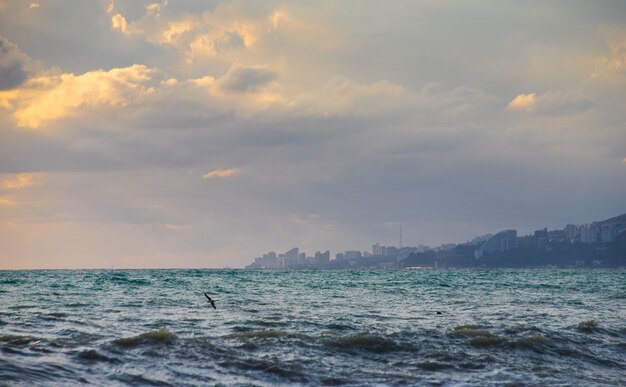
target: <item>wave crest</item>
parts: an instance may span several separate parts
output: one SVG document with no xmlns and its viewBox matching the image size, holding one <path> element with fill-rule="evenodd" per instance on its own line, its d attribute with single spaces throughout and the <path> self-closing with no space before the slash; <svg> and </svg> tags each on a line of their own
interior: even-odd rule
<svg viewBox="0 0 626 387">
<path fill-rule="evenodd" d="M 117 339 L 112 342 L 114 345 L 122 347 L 134 347 L 145 344 L 168 344 L 173 342 L 177 340 L 178 338 L 174 333 L 165 328 L 161 328 L 161 329 L 144 333 L 133 337 Z"/>
<path fill-rule="evenodd" d="M 344 336 L 330 340 L 327 340 L 326 344 L 331 347 L 339 348 L 347 350 L 356 349 L 374 352 L 386 352 L 394 350 L 397 346 L 396 342 L 393 340 L 388 338 L 370 334 L 361 333 L 357 334 Z"/>
</svg>

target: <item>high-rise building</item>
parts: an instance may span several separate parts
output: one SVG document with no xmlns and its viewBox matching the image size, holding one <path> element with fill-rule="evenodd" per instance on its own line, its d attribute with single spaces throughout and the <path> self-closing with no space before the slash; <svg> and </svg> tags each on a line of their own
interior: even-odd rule
<svg viewBox="0 0 626 387">
<path fill-rule="evenodd" d="M 314 258 L 315 266 L 319 266 L 323 267 L 329 265 L 330 263 L 330 251 L 326 250 L 323 254 L 319 251 L 316 252 Z"/>
<path fill-rule="evenodd" d="M 564 229 L 564 231 L 566 238 L 569 242 L 574 242 L 577 236 L 577 226 L 573 224 L 567 224 Z"/>
<path fill-rule="evenodd" d="M 614 241 L 618 234 L 617 229 L 613 224 L 603 224 L 601 228 L 601 238 L 602 242 L 610 242 Z"/>
<path fill-rule="evenodd" d="M 592 225 L 586 224 L 581 227 L 580 232 L 580 239 L 582 243 L 596 243 L 598 239 L 597 235 L 597 231 L 595 227 Z"/>
<path fill-rule="evenodd" d="M 305 252 L 301 252 L 298 256 L 298 265 L 301 266 L 306 266 L 307 262 L 306 258 L 306 254 Z"/>
<path fill-rule="evenodd" d="M 548 231 L 546 227 L 542 229 L 534 231 L 534 235 L 536 243 L 536 247 L 541 250 L 542 250 L 546 249 L 548 242 Z"/>
<path fill-rule="evenodd" d="M 475 258 L 480 258 L 486 253 L 490 253 L 490 254 L 502 252 L 514 249 L 517 247 L 517 230 L 504 230 L 494 235 L 485 242 L 479 249 L 475 250 Z"/>
</svg>

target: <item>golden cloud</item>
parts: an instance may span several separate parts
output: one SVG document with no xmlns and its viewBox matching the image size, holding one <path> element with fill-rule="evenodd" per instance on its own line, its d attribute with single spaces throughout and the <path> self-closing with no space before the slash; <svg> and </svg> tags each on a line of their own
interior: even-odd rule
<svg viewBox="0 0 626 387">
<path fill-rule="evenodd" d="M 152 3 L 146 6 L 146 13 L 154 17 L 160 17 L 161 7 L 162 9 L 161 4 L 157 3 Z"/>
<path fill-rule="evenodd" d="M 530 94 L 521 94 L 517 96 L 509 103 L 508 108 L 514 110 L 519 110 L 529 112 L 534 110 L 536 102 L 536 96 L 535 92 Z"/>
<path fill-rule="evenodd" d="M 120 31 L 122 33 L 126 33 L 127 31 L 127 22 L 125 18 L 122 14 L 118 13 L 114 15 L 113 15 L 111 19 L 111 27 L 112 29 Z"/>
<path fill-rule="evenodd" d="M 37 128 L 49 122 L 68 116 L 79 114 L 81 108 L 94 108 L 108 106 L 114 107 L 127 105 L 154 91 L 152 87 L 148 85 L 155 71 L 143 65 L 134 65 L 129 67 L 112 69 L 108 71 L 102 70 L 91 71 L 80 75 L 69 73 L 58 75 L 46 75 L 30 79 L 18 90 L 0 94 L 0 105 L 14 110 L 13 115 L 17 122 L 18 126 L 25 127 Z"/>
<path fill-rule="evenodd" d="M 8 197 L 0 197 L 0 206 L 13 206 L 16 204 L 15 200 L 12 199 Z"/>
<path fill-rule="evenodd" d="M 20 173 L 18 174 L 12 174 L 5 177 L 2 181 L 0 188 L 7 190 L 17 190 L 31 186 L 39 184 L 41 176 L 41 173 Z"/>
<path fill-rule="evenodd" d="M 178 17 L 167 15 L 166 8 L 156 3 L 146 6 L 144 15 L 135 21 L 127 22 L 123 15 L 115 10 L 112 2 L 108 11 L 112 18 L 111 24 L 112 28 L 128 35 L 139 36 L 152 43 L 174 47 L 180 52 L 187 63 L 192 63 L 199 58 L 216 58 L 229 62 L 244 61 L 249 64 L 250 55 L 257 58 L 257 61 L 265 62 L 267 57 L 265 50 L 253 50 L 254 45 L 266 48 L 278 39 L 288 45 L 318 49 L 335 48 L 345 40 L 336 31 L 326 26 L 310 22 L 297 16 L 297 12 L 282 8 L 259 17 L 255 17 L 246 12 L 242 12 L 236 5 L 225 3 L 218 5 L 214 10 L 197 15 L 186 14 Z"/>
<path fill-rule="evenodd" d="M 209 171 L 203 175 L 203 179 L 207 179 L 219 177 L 230 177 L 238 174 L 241 173 L 241 169 L 237 168 L 234 168 L 230 169 L 217 169 L 210 171 Z"/>
</svg>

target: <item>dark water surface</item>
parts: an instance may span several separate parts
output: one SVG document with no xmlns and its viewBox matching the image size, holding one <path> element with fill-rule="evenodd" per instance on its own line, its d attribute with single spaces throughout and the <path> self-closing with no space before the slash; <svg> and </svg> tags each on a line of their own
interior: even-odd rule
<svg viewBox="0 0 626 387">
<path fill-rule="evenodd" d="M 201 385 L 205 384 L 302 385 L 626 385 L 626 271 L 506 270 L 292 271 L 198 270 L 105 270 L 101 271 L 0 271 L 0 385 Z M 218 309 L 212 310 L 201 292 L 206 291 L 215 298 Z"/>
</svg>

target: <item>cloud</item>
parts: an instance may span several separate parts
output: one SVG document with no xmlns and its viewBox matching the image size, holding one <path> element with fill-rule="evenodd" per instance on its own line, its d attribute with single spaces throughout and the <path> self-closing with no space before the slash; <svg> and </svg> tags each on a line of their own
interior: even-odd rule
<svg viewBox="0 0 626 387">
<path fill-rule="evenodd" d="M 112 29 L 120 31 L 122 33 L 127 33 L 127 22 L 125 18 L 122 14 L 118 13 L 111 17 L 111 27 Z"/>
<path fill-rule="evenodd" d="M 121 107 L 137 101 L 155 91 L 150 82 L 157 71 L 142 65 L 134 65 L 126 68 L 117 68 L 109 70 L 97 70 L 78 75 L 71 73 L 66 73 L 59 75 L 44 75 L 32 78 L 15 93 L 5 97 L 10 101 L 17 124 L 23 127 L 37 128 L 47 123 L 61 118 L 85 113 L 85 109 L 108 107 Z"/>
<path fill-rule="evenodd" d="M 0 35 L 0 91 L 13 89 L 21 85 L 28 77 L 27 65 L 28 59 L 16 46 Z"/>
<path fill-rule="evenodd" d="M 151 16 L 154 17 L 160 17 L 160 13 L 162 8 L 162 5 L 158 3 L 153 3 L 146 5 L 145 10 L 146 8 L 146 14 Z"/>
<path fill-rule="evenodd" d="M 572 116 L 584 112 L 593 106 L 591 100 L 580 91 L 573 91 L 551 90 L 539 95 L 535 93 L 525 94 L 521 94 L 515 97 L 508 105 L 509 110 L 526 112 L 527 113 L 535 113 L 540 115 L 555 116 Z"/>
<path fill-rule="evenodd" d="M 355 82 L 347 78 L 337 76 L 328 81 L 322 88 L 312 90 L 297 97 L 298 102 L 303 113 L 325 116 L 332 115 L 370 115 L 379 113 L 383 111 L 391 112 L 400 105 L 406 105 L 407 99 L 410 95 L 403 86 L 384 80 L 367 84 Z"/>
<path fill-rule="evenodd" d="M 233 65 L 219 82 L 221 88 L 227 91 L 239 93 L 255 91 L 277 78 L 277 73 L 270 69 L 258 66 L 252 67 L 247 67 L 239 65 Z"/>
<path fill-rule="evenodd" d="M 594 72 L 592 74 L 592 78 L 607 78 L 616 77 L 619 79 L 626 80 L 626 27 L 622 26 L 605 26 L 600 29 L 599 33 L 606 41 L 608 52 L 600 57 L 596 60 Z"/>
<path fill-rule="evenodd" d="M 7 197 L 0 197 L 0 206 L 14 206 L 16 203 L 16 201 L 11 198 Z"/>
<path fill-rule="evenodd" d="M 6 176 L 2 181 L 0 188 L 6 190 L 19 190 L 28 187 L 40 184 L 41 174 L 35 173 L 20 173 Z"/>
<path fill-rule="evenodd" d="M 203 176 L 204 179 L 230 177 L 241 173 L 241 169 L 237 168 L 233 168 L 231 169 L 217 169 L 206 172 Z"/>
<path fill-rule="evenodd" d="M 110 6 L 108 11 L 112 18 L 112 28 L 131 36 L 139 37 L 155 45 L 172 47 L 184 61 L 186 66 L 192 66 L 197 63 L 219 63 L 231 65 L 235 63 L 267 63 L 271 61 L 284 60 L 289 53 L 296 50 L 299 57 L 315 55 L 322 52 L 328 52 L 343 46 L 344 40 L 338 32 L 326 25 L 312 21 L 311 15 L 302 7 L 284 7 L 277 9 L 270 3 L 252 7 L 235 2 L 226 2 L 213 6 L 207 5 L 204 10 L 194 12 L 176 12 L 177 5 L 168 3 L 162 5 L 155 3 L 145 6 L 143 14 L 137 18 L 128 18 L 122 13 L 116 11 L 114 6 Z"/>
<path fill-rule="evenodd" d="M 536 93 L 531 93 L 529 94 L 519 94 L 509 103 L 508 108 L 513 110 L 517 110 L 529 112 L 535 110 L 536 98 Z"/>
</svg>

